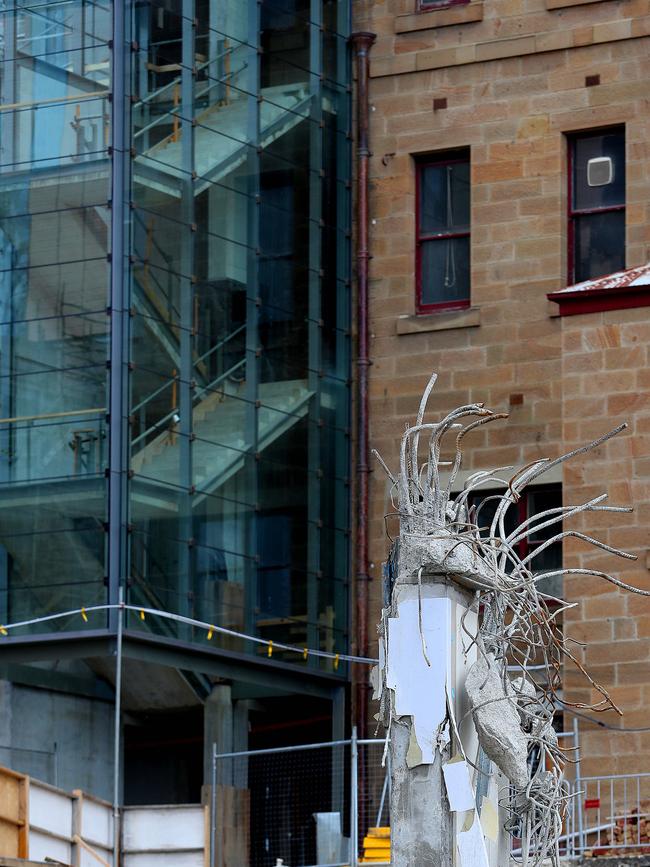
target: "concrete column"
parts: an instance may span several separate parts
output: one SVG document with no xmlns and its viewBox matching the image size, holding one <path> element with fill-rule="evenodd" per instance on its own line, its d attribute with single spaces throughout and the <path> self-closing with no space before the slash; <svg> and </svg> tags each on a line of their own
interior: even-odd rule
<svg viewBox="0 0 650 867">
<path fill-rule="evenodd" d="M 0 745 L 7 747 L 11 747 L 12 741 L 12 685 L 10 681 L 6 680 L 0 680 Z M 8 763 L 6 758 L 7 752 L 3 750 L 4 763 Z"/>
<path fill-rule="evenodd" d="M 418 587 L 418 569 L 413 569 L 413 560 L 401 545 L 395 585 L 382 621 L 387 662 L 384 671 L 384 701 L 390 729 L 391 771 L 391 847 L 393 867 L 412 867 L 415 863 L 433 867 L 451 867 L 455 859 L 455 838 L 454 815 L 450 812 L 441 766 L 460 750 L 449 712 L 451 708 L 455 722 L 461 720 L 467 709 L 467 698 L 463 687 L 466 672 L 474 658 L 474 654 L 463 655 L 460 619 L 472 604 L 473 594 L 444 576 L 423 573 Z M 475 756 L 477 743 L 471 717 L 461 727 L 460 736 L 467 755 Z M 471 631 L 477 616 L 471 611 L 467 616 L 466 627 Z"/>
<path fill-rule="evenodd" d="M 427 867 L 451 867 L 453 860 L 453 828 L 452 815 L 448 808 L 442 773 L 442 763 L 450 758 L 450 751 L 448 747 L 441 753 L 436 751 L 433 764 L 425 764 L 410 768 L 406 765 L 412 726 L 404 720 L 391 726 L 391 766 L 392 770 L 391 803 L 391 864 L 395 867 L 411 867 L 415 864 L 427 865 Z"/>
<path fill-rule="evenodd" d="M 205 785 L 210 785 L 211 781 L 212 753 L 212 746 L 216 741 L 218 753 L 232 752 L 234 748 L 234 712 L 230 684 L 218 684 L 213 687 L 212 691 L 206 700 L 204 708 L 204 772 L 203 777 Z M 222 761 L 219 770 L 219 785 L 232 785 L 231 773 Z"/>
</svg>

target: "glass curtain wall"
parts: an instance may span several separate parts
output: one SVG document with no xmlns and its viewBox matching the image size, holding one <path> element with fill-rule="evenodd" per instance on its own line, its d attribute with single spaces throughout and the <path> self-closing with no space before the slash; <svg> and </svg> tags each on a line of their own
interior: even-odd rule
<svg viewBox="0 0 650 867">
<path fill-rule="evenodd" d="M 347 645 L 349 386 L 349 84 L 347 3 L 325 0 L 154 0 L 122 6 L 93 0 L 3 1 L 0 55 L 0 623 L 117 598 L 120 582 L 133 605 L 160 608 L 279 641 L 343 652 Z M 173 638 L 206 642 L 207 633 L 176 623 L 134 617 L 128 625 Z M 211 645 L 255 653 L 255 647 L 215 637 Z M 85 626 L 79 618 L 38 631 Z M 103 626 L 107 618 L 93 616 L 90 626 Z"/>
<path fill-rule="evenodd" d="M 347 641 L 348 304 L 349 118 L 345 4 L 318 0 L 156 0 L 133 9 L 138 49 L 133 61 L 131 241 L 130 444 L 130 600 L 139 605 L 162 608 L 274 640 L 343 651 Z M 207 640 L 204 630 L 134 618 L 134 624 L 185 639 Z M 212 641 L 230 649 L 256 650 L 215 636 Z"/>
<path fill-rule="evenodd" d="M 107 0 L 59 0 L 52 2 L 4 0 L 0 5 L 0 622 L 4 623 L 104 601 L 107 443 L 107 366 L 110 324 L 107 308 L 111 237 L 109 208 L 111 120 L 111 8 Z"/>
</svg>

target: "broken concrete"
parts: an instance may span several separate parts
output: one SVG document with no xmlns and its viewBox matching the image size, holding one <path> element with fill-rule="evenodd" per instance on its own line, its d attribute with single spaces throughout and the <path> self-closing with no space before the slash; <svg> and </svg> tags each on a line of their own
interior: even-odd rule
<svg viewBox="0 0 650 867">
<path fill-rule="evenodd" d="M 469 670 L 466 681 L 466 688 L 471 704 L 473 717 L 480 743 L 486 754 L 516 787 L 525 788 L 529 778 L 527 765 L 528 739 L 522 729 L 519 711 L 512 688 L 506 692 L 500 670 L 487 654 L 481 654 Z"/>
</svg>

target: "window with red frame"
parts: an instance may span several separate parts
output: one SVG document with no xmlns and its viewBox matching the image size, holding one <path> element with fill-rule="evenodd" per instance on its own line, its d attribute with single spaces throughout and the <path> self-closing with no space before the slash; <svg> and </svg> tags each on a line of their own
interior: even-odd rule
<svg viewBox="0 0 650 867">
<path fill-rule="evenodd" d="M 571 135 L 568 141 L 569 166 L 568 281 L 572 284 L 603 276 L 625 268 L 625 133 L 623 128 L 619 128 Z"/>
<path fill-rule="evenodd" d="M 468 307 L 470 303 L 470 170 L 469 153 L 465 151 L 441 155 L 417 162 L 416 245 L 416 304 L 418 314 Z"/>
<path fill-rule="evenodd" d="M 542 546 L 562 531 L 561 521 L 539 530 L 535 528 L 558 513 L 562 506 L 562 491 L 560 485 L 538 486 L 523 493 L 518 502 L 511 505 L 506 512 L 505 530 L 508 535 L 530 518 L 552 510 L 556 510 L 545 518 L 533 519 L 529 526 L 530 532 L 525 532 L 515 547 L 520 562 L 531 556 L 527 566 L 534 575 L 562 569 L 562 542 L 556 541 L 543 548 Z M 473 497 L 470 502 L 470 521 L 477 524 L 483 536 L 489 535 L 490 526 L 500 499 L 497 491 L 487 491 Z M 562 597 L 562 576 L 554 576 L 540 580 L 537 589 L 552 596 Z M 510 570 L 514 564 L 510 564 Z"/>
</svg>

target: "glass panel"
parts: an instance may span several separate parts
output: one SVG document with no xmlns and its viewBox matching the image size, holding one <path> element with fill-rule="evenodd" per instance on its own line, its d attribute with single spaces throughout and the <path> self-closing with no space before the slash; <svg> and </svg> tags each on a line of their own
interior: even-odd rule
<svg viewBox="0 0 650 867">
<path fill-rule="evenodd" d="M 306 71 L 310 69 L 310 45 L 309 4 L 308 0 L 265 0 L 261 6 L 261 45 L 263 50 L 261 71 L 262 79 L 262 88 L 275 87 L 291 84 L 306 80 Z"/>
<path fill-rule="evenodd" d="M 460 303 L 468 301 L 470 296 L 470 237 L 460 237 L 422 242 L 420 249 L 420 274 L 421 296 L 420 303 L 423 305 Z"/>
<path fill-rule="evenodd" d="M 107 314 L 111 243 L 109 144 L 112 5 L 94 0 L 66 0 L 54 3 L 35 1 L 2 13 L 0 96 L 1 163 L 0 178 L 0 622 L 27 619 L 106 602 L 106 470 L 108 458 L 107 385 L 111 318 Z M 31 633 L 106 628 L 107 616 L 104 612 L 84 620 L 78 615 L 26 628 Z"/>
<path fill-rule="evenodd" d="M 89 98 L 83 91 L 71 96 L 57 95 L 55 103 L 48 99 L 27 99 L 25 107 L 13 112 L 0 113 L 0 135 L 3 140 L 14 141 L 13 154 L 10 148 L 3 149 L 2 165 L 26 166 L 31 163 L 36 170 L 103 159 L 109 143 L 109 131 L 110 107 L 107 98 Z"/>
<path fill-rule="evenodd" d="M 108 83 L 110 64 L 108 45 L 111 35 L 111 5 L 93 0 L 68 0 L 54 3 L 44 0 L 6 9 L 2 14 L 4 59 L 18 56 L 24 64 L 27 58 L 37 58 L 43 62 L 38 67 L 45 74 L 55 75 L 54 66 L 95 81 L 104 80 Z"/>
<path fill-rule="evenodd" d="M 575 242 L 575 272 L 574 279 L 575 283 L 609 274 L 625 268 L 625 211 L 616 211 L 577 216 L 574 220 Z"/>
<path fill-rule="evenodd" d="M 12 622 L 104 602 L 104 548 L 106 538 L 103 525 L 105 493 L 105 479 L 78 478 L 64 483 L 45 483 L 15 486 L 0 485 L 0 604 L 3 622 Z M 84 628 L 84 621 L 79 617 L 53 622 L 46 627 L 46 631 Z M 31 632 L 43 632 L 45 627 L 31 627 Z M 94 628 L 106 624 L 101 616 Z"/>
<path fill-rule="evenodd" d="M 0 420 L 0 441 L 3 445 L 0 463 L 4 477 L 13 481 L 30 481 L 41 479 L 65 478 L 103 474 L 108 455 L 105 413 L 98 414 L 97 410 L 85 412 L 55 412 L 32 416 L 18 416 L 17 421 L 10 423 Z"/>
<path fill-rule="evenodd" d="M 625 138 L 624 131 L 620 130 L 589 136 L 576 137 L 573 142 L 573 186 L 573 208 L 577 210 L 607 207 L 625 204 Z M 611 159 L 613 172 L 611 181 L 605 185 L 590 186 L 588 182 L 588 164 L 591 159 L 606 157 Z"/>
<path fill-rule="evenodd" d="M 419 198 L 420 220 L 420 235 L 430 235 L 440 233 L 468 231 L 470 221 L 470 199 L 469 162 L 449 162 L 451 163 L 421 167 L 419 171 L 420 183 Z"/>
</svg>

